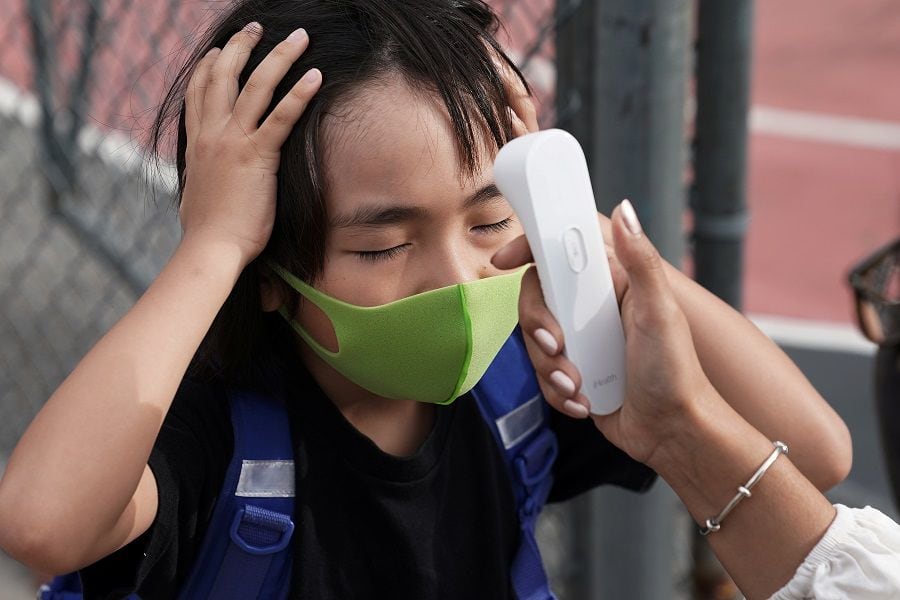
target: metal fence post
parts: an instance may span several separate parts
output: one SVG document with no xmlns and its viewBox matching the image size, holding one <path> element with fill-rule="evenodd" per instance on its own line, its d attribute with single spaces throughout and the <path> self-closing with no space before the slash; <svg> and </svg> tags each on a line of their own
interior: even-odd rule
<svg viewBox="0 0 900 600">
<path fill-rule="evenodd" d="M 62 94 L 60 88 L 66 85 L 62 82 L 56 82 L 53 77 L 58 71 L 60 58 L 58 41 L 54 37 L 54 10 L 60 8 L 51 3 L 34 0 L 29 0 L 27 7 L 33 47 L 34 83 L 40 101 L 42 141 L 49 182 L 48 195 L 54 210 L 60 210 L 60 198 L 69 192 L 75 179 L 75 167 L 72 163 L 72 157 L 77 153 L 76 146 L 77 136 L 87 116 L 94 55 L 97 48 L 97 33 L 102 17 L 103 0 L 94 0 L 86 4 L 77 70 L 68 84 L 67 94 Z M 68 103 L 65 107 L 56 105 L 62 102 Z M 62 118 L 57 118 L 60 109 Z"/>
<path fill-rule="evenodd" d="M 695 175 L 690 198 L 695 220 L 693 233 L 696 281 L 739 310 L 741 304 L 743 265 L 743 242 L 749 219 L 746 207 L 746 172 L 752 40 L 753 0 L 732 0 L 727 2 L 715 1 L 699 1 L 696 83 L 697 109 L 694 149 Z"/>
<path fill-rule="evenodd" d="M 694 248 L 695 280 L 740 311 L 742 303 L 743 260 L 744 239 L 749 221 L 746 203 L 746 173 L 752 41 L 753 0 L 701 1 L 699 5 L 696 62 L 696 89 L 697 107 L 694 142 L 694 178 L 689 199 L 694 219 L 692 236 Z M 728 577 L 705 541 L 695 532 L 693 551 L 697 572 L 708 574 L 699 585 L 710 586 Z"/>
<path fill-rule="evenodd" d="M 683 249 L 681 220 L 684 207 L 684 112 L 689 53 L 688 44 L 692 11 L 690 2 L 682 0 L 559 0 L 560 11 L 575 2 L 579 14 L 563 23 L 557 34 L 557 104 L 559 126 L 572 132 L 581 142 L 587 154 L 598 208 L 606 213 L 626 196 L 633 201 L 644 226 L 662 253 L 672 262 L 680 263 Z"/>
<path fill-rule="evenodd" d="M 693 4 L 687 0 L 576 0 L 578 15 L 562 24 L 557 34 L 558 79 L 557 98 L 559 126 L 572 132 L 579 139 L 587 152 L 598 209 L 606 213 L 625 196 L 633 201 L 648 234 L 666 258 L 679 265 L 683 250 L 682 217 L 685 208 L 684 187 L 685 140 L 684 113 L 689 58 L 688 45 Z M 616 489 L 601 489 L 578 501 L 574 509 L 578 539 L 576 557 L 582 570 L 578 598 L 649 600 L 675 597 L 677 562 L 690 550 L 674 552 L 680 520 L 674 493 L 661 481 L 649 494 L 639 497 Z M 560 8 L 571 4 L 560 0 Z"/>
</svg>

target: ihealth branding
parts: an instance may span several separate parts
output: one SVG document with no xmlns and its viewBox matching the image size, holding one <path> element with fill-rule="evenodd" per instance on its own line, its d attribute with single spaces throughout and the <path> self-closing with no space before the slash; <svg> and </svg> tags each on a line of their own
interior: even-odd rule
<svg viewBox="0 0 900 600">
<path fill-rule="evenodd" d="M 595 380 L 591 386 L 595 389 L 609 384 L 618 380 L 618 378 L 614 373 L 609 375 L 601 380 Z"/>
</svg>

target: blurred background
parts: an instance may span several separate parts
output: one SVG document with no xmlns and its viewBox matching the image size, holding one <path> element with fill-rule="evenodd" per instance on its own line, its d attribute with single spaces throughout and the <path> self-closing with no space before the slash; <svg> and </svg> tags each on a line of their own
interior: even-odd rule
<svg viewBox="0 0 900 600">
<path fill-rule="evenodd" d="M 816 387 L 844 418 L 853 433 L 855 460 L 849 479 L 829 493 L 832 500 L 855 506 L 872 505 L 897 518 L 875 416 L 874 345 L 857 332 L 847 274 L 854 263 L 900 235 L 900 4 L 893 0 L 697 0 L 493 0 L 507 27 L 502 39 L 536 88 L 542 125 L 567 128 L 581 140 L 590 161 L 598 208 L 606 211 L 625 196 L 632 199 L 649 233 L 665 255 L 752 319 L 790 354 Z M 0 470 L 28 422 L 84 352 L 129 308 L 169 257 L 180 236 L 171 202 L 172 170 L 147 171 L 142 148 L 154 110 L 186 47 L 223 4 L 213 0 L 6 0 L 0 4 L 0 400 Z M 605 488 L 546 512 L 540 538 L 555 587 L 561 598 L 739 598 L 694 534 L 696 528 L 664 483 L 643 497 Z M 0 553 L 0 598 L 33 598 L 35 576 Z"/>
</svg>

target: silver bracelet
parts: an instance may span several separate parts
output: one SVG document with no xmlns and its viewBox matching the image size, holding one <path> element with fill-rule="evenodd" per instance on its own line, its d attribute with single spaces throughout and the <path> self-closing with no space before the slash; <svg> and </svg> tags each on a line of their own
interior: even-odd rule
<svg viewBox="0 0 900 600">
<path fill-rule="evenodd" d="M 738 492 L 719 514 L 706 520 L 705 527 L 700 527 L 700 534 L 705 536 L 713 532 L 719 531 L 722 522 L 725 518 L 744 498 L 748 498 L 752 495 L 750 491 L 758 482 L 775 461 L 779 455 L 788 453 L 788 448 L 786 444 L 780 441 L 773 442 L 775 449 L 772 453 L 755 472 L 745 485 L 738 487 Z"/>
</svg>

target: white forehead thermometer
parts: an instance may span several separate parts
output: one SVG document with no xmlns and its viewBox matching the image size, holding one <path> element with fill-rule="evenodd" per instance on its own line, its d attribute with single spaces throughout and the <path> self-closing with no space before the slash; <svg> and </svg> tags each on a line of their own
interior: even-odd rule
<svg viewBox="0 0 900 600">
<path fill-rule="evenodd" d="M 565 355 L 576 365 L 583 377 L 582 392 L 590 401 L 592 414 L 610 414 L 623 404 L 625 384 L 625 340 L 610 270 L 599 224 L 586 160 L 578 141 L 566 131 L 551 129 L 519 137 L 506 144 L 497 155 L 494 166 L 495 183 L 510 203 L 521 222 L 533 254 L 546 304 L 561 326 L 565 337 Z"/>
</svg>

